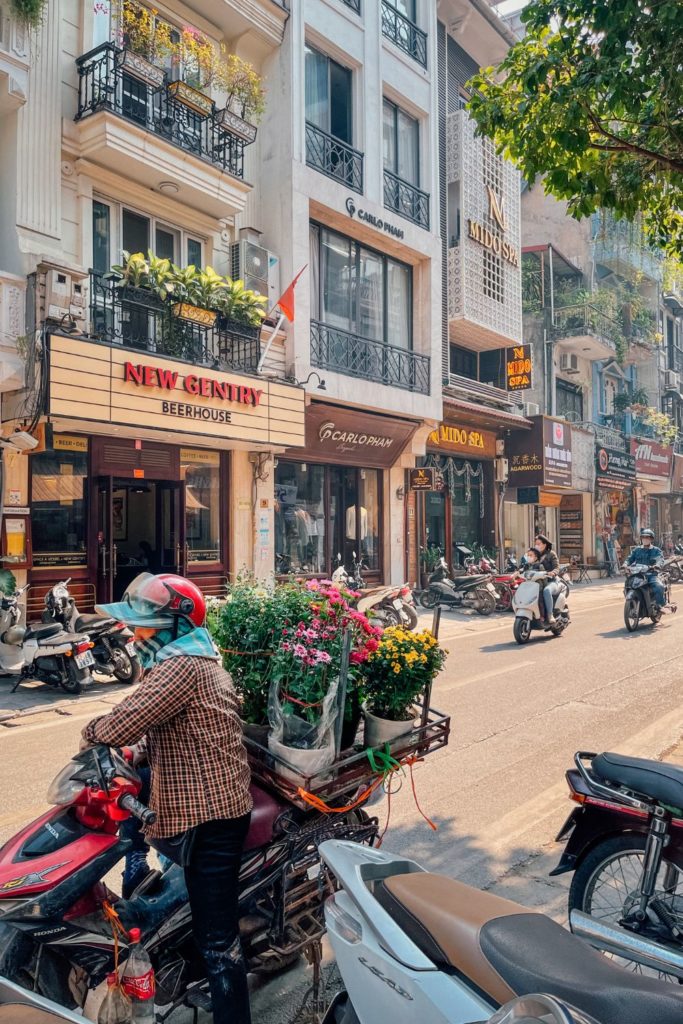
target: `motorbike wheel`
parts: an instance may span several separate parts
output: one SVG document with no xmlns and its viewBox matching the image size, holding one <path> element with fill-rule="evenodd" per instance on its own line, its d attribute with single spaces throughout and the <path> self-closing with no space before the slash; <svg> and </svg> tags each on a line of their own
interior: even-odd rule
<svg viewBox="0 0 683 1024">
<path fill-rule="evenodd" d="M 516 641 L 520 645 L 528 642 L 531 634 L 531 620 L 520 617 L 521 618 L 516 618 L 513 627 L 513 634 Z"/>
<path fill-rule="evenodd" d="M 131 684 L 136 683 L 140 679 L 142 672 L 142 668 L 138 658 L 131 658 L 127 651 L 123 648 L 113 647 L 112 652 L 112 659 L 114 667 L 114 677 L 120 682 L 124 684 Z"/>
<path fill-rule="evenodd" d="M 677 583 L 681 581 L 681 573 L 679 569 L 675 566 L 671 566 L 669 569 L 669 578 L 672 583 Z"/>
<path fill-rule="evenodd" d="M 399 626 L 402 624 L 400 614 L 394 608 L 384 608 L 381 613 L 381 617 L 385 628 Z"/>
<path fill-rule="evenodd" d="M 603 841 L 591 850 L 575 872 L 570 889 L 568 905 L 569 911 L 575 909 L 613 925 L 619 925 L 624 916 L 634 910 L 639 898 L 638 889 L 643 867 L 646 837 L 641 835 L 620 835 Z M 683 892 L 683 872 L 668 859 L 665 850 L 656 880 L 654 896 L 669 906 L 674 916 L 680 921 L 677 911 Z M 628 971 L 675 983 L 679 980 L 672 975 L 644 967 L 633 961 L 609 954 L 604 954 Z M 658 938 L 654 928 L 651 938 Z M 673 885 L 669 868 L 674 872 Z"/>
<path fill-rule="evenodd" d="M 624 608 L 624 620 L 627 631 L 631 632 L 635 632 L 638 627 L 640 619 L 640 603 L 638 599 L 633 598 L 626 601 Z"/>
<path fill-rule="evenodd" d="M 496 609 L 496 597 L 487 590 L 483 589 L 475 591 L 475 597 L 479 603 L 480 606 L 476 609 L 480 615 L 487 616 L 491 614 Z"/>
<path fill-rule="evenodd" d="M 424 609 L 433 609 L 438 602 L 438 598 L 436 594 L 428 588 L 428 589 L 422 591 L 419 597 L 420 603 Z"/>
<path fill-rule="evenodd" d="M 414 630 L 418 623 L 418 616 L 416 610 L 412 605 L 404 604 L 402 611 L 407 620 L 404 624 L 405 628 L 409 630 Z"/>
<path fill-rule="evenodd" d="M 506 584 L 500 584 L 496 584 L 499 595 L 499 599 L 496 605 L 496 609 L 502 611 L 508 611 L 512 610 L 512 589 Z"/>
<path fill-rule="evenodd" d="M 60 680 L 60 684 L 63 690 L 71 694 L 79 694 L 82 690 L 82 683 L 88 679 L 89 674 L 87 669 L 78 669 L 72 658 L 67 658 L 66 671 Z"/>
</svg>

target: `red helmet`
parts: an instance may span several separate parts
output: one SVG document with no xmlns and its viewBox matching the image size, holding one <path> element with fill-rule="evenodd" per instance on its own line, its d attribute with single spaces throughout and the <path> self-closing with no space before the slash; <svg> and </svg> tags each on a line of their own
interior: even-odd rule
<svg viewBox="0 0 683 1024">
<path fill-rule="evenodd" d="M 101 613 L 132 626 L 162 629 L 173 625 L 174 618 L 182 618 L 195 627 L 202 627 L 206 616 L 206 604 L 203 594 L 195 584 L 181 576 L 167 573 L 156 575 L 146 572 L 137 576 L 128 587 L 120 602 L 97 606 Z"/>
<path fill-rule="evenodd" d="M 206 617 L 206 602 L 204 596 L 198 586 L 184 577 L 174 574 L 164 573 L 157 576 L 158 580 L 162 581 L 169 593 L 170 599 L 165 611 L 170 614 L 183 617 L 189 621 L 196 627 L 200 627 L 204 625 Z"/>
</svg>

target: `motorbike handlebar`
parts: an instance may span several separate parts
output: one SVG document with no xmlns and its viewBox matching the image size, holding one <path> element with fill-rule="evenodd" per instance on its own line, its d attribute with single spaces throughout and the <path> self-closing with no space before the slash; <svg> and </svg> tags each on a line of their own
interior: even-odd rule
<svg viewBox="0 0 683 1024">
<path fill-rule="evenodd" d="M 157 813 L 146 806 L 131 794 L 126 794 L 119 800 L 119 804 L 123 809 L 127 810 L 144 824 L 154 824 L 157 818 Z"/>
</svg>

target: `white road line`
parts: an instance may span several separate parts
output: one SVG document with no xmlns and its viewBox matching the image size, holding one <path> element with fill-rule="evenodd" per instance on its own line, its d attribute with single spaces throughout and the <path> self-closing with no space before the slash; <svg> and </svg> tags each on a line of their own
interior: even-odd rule
<svg viewBox="0 0 683 1024">
<path fill-rule="evenodd" d="M 520 669 L 537 664 L 534 660 L 523 661 L 515 662 L 490 672 L 474 676 L 459 680 L 450 685 L 438 683 L 438 693 L 448 692 L 471 684 L 485 681 L 489 679 L 504 675 L 515 673 Z"/>
</svg>

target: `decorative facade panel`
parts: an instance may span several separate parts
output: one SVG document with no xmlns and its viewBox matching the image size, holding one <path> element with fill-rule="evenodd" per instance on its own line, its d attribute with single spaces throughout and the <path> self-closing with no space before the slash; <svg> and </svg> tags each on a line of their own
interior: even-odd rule
<svg viewBox="0 0 683 1024">
<path fill-rule="evenodd" d="M 491 141 L 476 135 L 474 123 L 464 110 L 448 115 L 447 144 L 447 170 L 450 202 L 458 202 L 457 211 L 451 210 L 451 221 L 459 225 L 449 255 L 449 315 L 451 340 L 479 349 L 494 348 L 522 341 L 520 175 L 512 165 L 497 155 Z"/>
</svg>

